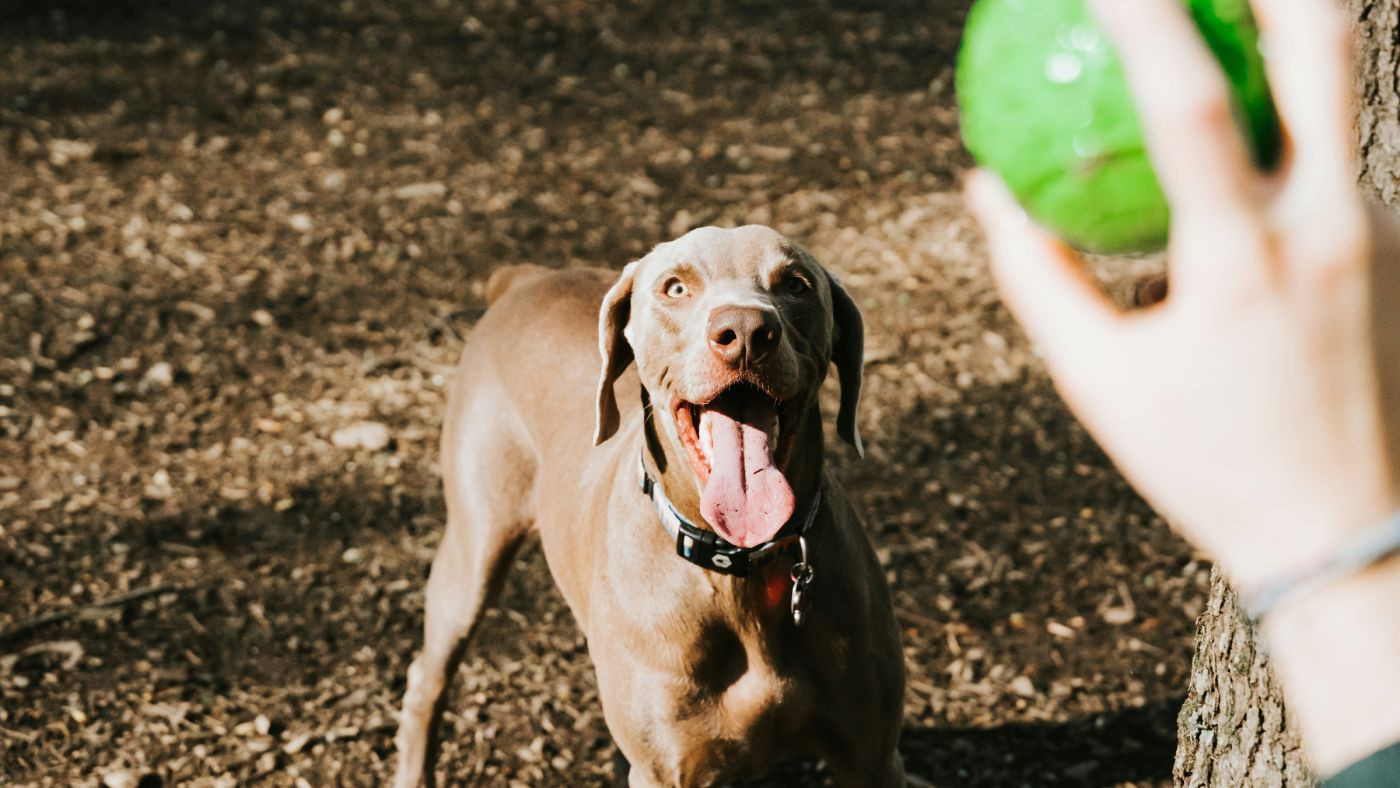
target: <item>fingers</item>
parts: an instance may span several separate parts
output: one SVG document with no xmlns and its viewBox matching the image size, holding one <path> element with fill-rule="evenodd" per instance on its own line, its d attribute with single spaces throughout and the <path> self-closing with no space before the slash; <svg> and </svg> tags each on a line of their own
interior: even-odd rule
<svg viewBox="0 0 1400 788">
<path fill-rule="evenodd" d="M 993 273 L 1004 301 L 1033 341 L 1040 346 L 1053 376 L 1069 375 L 1072 360 L 1095 356 L 1114 335 L 1122 316 L 1082 267 L 1082 263 L 1063 243 L 1029 221 L 999 178 L 984 171 L 975 171 L 966 183 L 969 203 L 986 232 L 990 247 Z"/>
<path fill-rule="evenodd" d="M 1180 0 L 1096 0 L 1093 4 L 1097 16 L 1115 43 L 1143 122 L 1150 153 L 1175 214 L 1211 215 L 1222 209 L 1236 215 L 1250 206 L 1254 193 L 1254 173 L 1232 109 L 1232 98 L 1225 77 Z"/>
<path fill-rule="evenodd" d="M 1352 174 L 1355 137 L 1352 128 L 1352 42 L 1350 26 L 1338 8 L 1326 0 L 1253 0 L 1264 46 L 1270 55 L 1266 60 L 1272 92 L 1293 144 L 1293 175 L 1307 182 L 1309 189 L 1343 189 L 1349 194 L 1354 191 Z M 1322 200 L 1332 199 L 1336 191 L 1321 195 Z"/>
<path fill-rule="evenodd" d="M 1272 55 L 1266 59 L 1272 91 L 1291 142 L 1290 159 L 1283 188 L 1272 208 L 1274 223 L 1289 240 L 1291 268 L 1297 271 L 1326 271 L 1365 258 L 1370 229 L 1364 204 L 1355 186 L 1355 147 L 1351 29 L 1348 20 L 1327 0 L 1253 0 L 1266 49 Z"/>
<path fill-rule="evenodd" d="M 1094 12 L 1113 40 L 1141 116 L 1149 152 L 1172 211 L 1172 291 L 1188 299 L 1200 294 L 1224 295 L 1258 283 L 1267 271 L 1234 260 L 1222 265 L 1226 252 L 1256 248 L 1261 226 L 1262 176 L 1254 170 L 1233 110 L 1233 99 L 1225 77 L 1181 0 L 1093 0 Z"/>
</svg>

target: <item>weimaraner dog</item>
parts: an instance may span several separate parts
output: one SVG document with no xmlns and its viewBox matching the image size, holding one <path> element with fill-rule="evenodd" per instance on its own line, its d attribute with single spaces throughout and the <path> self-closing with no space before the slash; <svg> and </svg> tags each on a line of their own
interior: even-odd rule
<svg viewBox="0 0 1400 788">
<path fill-rule="evenodd" d="M 906 781 L 898 748 L 904 686 L 902 652 L 888 588 L 859 519 L 839 485 L 824 473 L 819 388 L 833 362 L 842 388 L 836 432 L 860 451 L 856 412 L 862 373 L 863 320 L 850 297 L 810 254 L 769 228 L 752 226 L 735 229 L 701 228 L 662 245 L 617 273 L 520 266 L 499 270 L 487 284 L 489 308 L 470 335 L 450 391 L 440 452 L 449 520 L 426 586 L 424 649 L 411 666 L 399 725 L 398 787 L 433 782 L 434 730 L 450 675 L 485 606 L 494 601 L 521 540 L 538 531 L 551 572 L 588 640 L 607 725 L 627 762 L 630 786 L 693 786 L 757 776 L 786 759 L 822 758 L 840 785 L 899 786 Z"/>
</svg>

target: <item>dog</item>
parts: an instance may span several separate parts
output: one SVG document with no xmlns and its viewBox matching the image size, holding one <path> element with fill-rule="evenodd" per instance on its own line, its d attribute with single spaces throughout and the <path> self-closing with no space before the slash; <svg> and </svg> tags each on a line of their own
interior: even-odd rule
<svg viewBox="0 0 1400 788">
<path fill-rule="evenodd" d="M 842 488 L 824 473 L 819 387 L 834 364 L 841 388 L 835 432 L 862 452 L 856 417 L 862 374 L 863 321 L 852 298 L 806 251 L 770 228 L 697 228 L 616 272 L 519 266 L 499 270 L 487 281 L 488 308 L 471 333 L 451 385 L 440 449 L 448 521 L 426 585 L 424 649 L 410 667 L 400 718 L 396 786 L 432 784 L 436 724 L 449 678 L 485 607 L 493 603 L 521 541 L 537 531 L 552 575 L 587 639 L 607 724 L 626 763 L 630 786 L 692 786 L 760 776 L 778 763 L 798 758 L 823 758 L 838 784 L 881 787 L 905 785 L 898 747 L 905 678 L 900 640 L 888 588 L 865 531 Z"/>
</svg>

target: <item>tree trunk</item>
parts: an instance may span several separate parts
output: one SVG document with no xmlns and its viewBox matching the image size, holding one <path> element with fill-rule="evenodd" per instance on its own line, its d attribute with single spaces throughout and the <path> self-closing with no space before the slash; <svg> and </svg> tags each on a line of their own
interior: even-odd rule
<svg viewBox="0 0 1400 788">
<path fill-rule="evenodd" d="M 1198 623 L 1197 646 L 1187 698 L 1178 719 L 1179 744 L 1174 767 L 1175 783 L 1187 786 L 1301 786 L 1314 784 L 1305 763 L 1297 734 L 1285 710 L 1279 688 L 1251 626 L 1238 607 L 1232 590 L 1217 570 L 1212 577 L 1211 599 Z M 1400 202 L 1400 0 L 1346 0 L 1357 22 L 1360 165 L 1362 187 L 1389 206 Z"/>
<path fill-rule="evenodd" d="M 1252 627 L 1237 605 L 1235 594 L 1217 568 L 1212 574 L 1211 598 L 1198 623 L 1197 644 L 1190 687 L 1178 720 L 1179 741 L 1173 770 L 1178 786 L 1305 786 L 1313 783 L 1303 759 L 1297 732 L 1289 723 L 1279 688 Z"/>
<path fill-rule="evenodd" d="M 1358 53 L 1359 136 L 1363 187 L 1387 205 L 1395 208 L 1400 200 L 1400 0 L 1349 0 L 1351 10 L 1357 21 Z"/>
</svg>

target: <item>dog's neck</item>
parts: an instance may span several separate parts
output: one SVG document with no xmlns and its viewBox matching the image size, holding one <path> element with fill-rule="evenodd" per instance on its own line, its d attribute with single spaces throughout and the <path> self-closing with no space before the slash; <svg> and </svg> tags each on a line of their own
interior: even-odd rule
<svg viewBox="0 0 1400 788">
<path fill-rule="evenodd" d="M 693 523 L 708 530 L 713 530 L 701 514 L 701 488 L 694 471 L 683 450 L 675 439 L 657 424 L 657 413 L 651 406 L 643 407 L 643 456 L 646 467 L 678 513 Z M 796 428 L 796 437 L 789 453 L 787 466 L 782 469 L 797 502 L 796 511 L 801 514 L 820 489 L 824 455 L 824 440 L 820 410 L 815 400 L 801 411 Z M 649 394 L 643 389 L 643 402 L 649 402 Z"/>
</svg>

